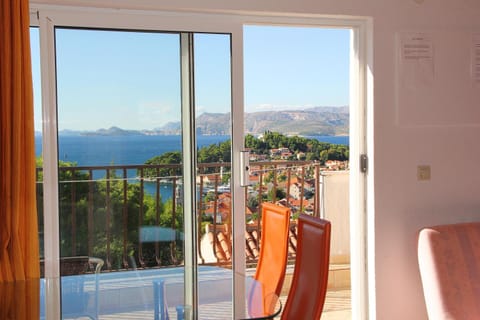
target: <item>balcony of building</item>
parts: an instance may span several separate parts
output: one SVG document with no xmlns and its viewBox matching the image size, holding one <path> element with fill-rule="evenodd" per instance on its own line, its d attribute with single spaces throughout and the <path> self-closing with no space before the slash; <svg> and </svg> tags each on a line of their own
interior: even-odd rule
<svg viewBox="0 0 480 320">
<path fill-rule="evenodd" d="M 101 273 L 131 270 L 143 270 L 179 266 L 183 265 L 182 208 L 182 182 L 180 165 L 113 165 L 89 167 L 71 166 L 59 168 L 60 226 L 61 239 L 59 243 L 62 257 L 85 256 L 100 258 L 104 261 Z M 350 319 L 350 302 L 349 182 L 349 170 L 331 171 L 317 162 L 299 161 L 252 162 L 251 177 L 251 187 L 245 188 L 246 208 L 246 261 L 247 273 L 254 274 L 261 240 L 260 209 L 262 203 L 267 201 L 290 207 L 292 214 L 290 228 L 289 259 L 281 300 L 285 302 L 292 277 L 296 246 L 296 216 L 301 212 L 328 219 L 332 224 L 330 268 L 327 297 L 324 310 L 324 319 Z M 199 164 L 197 180 L 198 264 L 207 266 L 212 265 L 231 269 L 232 261 L 231 225 L 232 211 L 229 183 L 230 165 L 226 163 Z M 38 198 L 42 202 L 42 168 L 37 168 Z M 145 319 L 141 312 L 134 312 L 128 315 L 131 319 Z M 42 213 L 40 208 L 40 234 L 42 239 Z M 109 314 L 103 314 L 100 318 L 109 319 Z"/>
</svg>

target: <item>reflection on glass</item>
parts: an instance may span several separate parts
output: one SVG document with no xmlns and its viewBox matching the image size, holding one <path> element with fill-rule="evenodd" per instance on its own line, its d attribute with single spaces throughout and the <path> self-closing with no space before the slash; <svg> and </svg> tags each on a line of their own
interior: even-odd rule
<svg viewBox="0 0 480 320">
<path fill-rule="evenodd" d="M 57 73 L 59 190 L 62 311 L 63 318 L 126 313 L 146 313 L 159 318 L 163 311 L 175 319 L 178 305 L 184 305 L 183 293 L 177 301 L 163 299 L 162 281 L 173 283 L 176 291 L 184 289 L 184 255 L 182 150 L 180 58 L 180 37 L 178 33 L 133 32 L 64 28 L 57 28 L 55 32 Z M 198 214 L 199 242 L 208 241 L 208 235 L 218 229 L 228 238 L 232 230 L 230 183 L 231 138 L 230 35 L 195 34 L 195 98 L 197 122 L 198 174 L 197 178 Z M 232 256 L 231 246 L 215 239 L 216 253 L 212 253 L 212 244 L 208 244 L 209 250 L 198 251 L 199 264 L 218 264 L 199 267 L 199 283 L 222 272 L 228 275 L 221 295 L 232 308 L 232 273 L 230 268 Z M 222 127 L 208 120 L 211 113 L 222 114 Z M 201 304 L 210 290 L 202 286 L 199 295 Z"/>
<path fill-rule="evenodd" d="M 180 194 L 176 189 L 181 183 L 179 166 L 181 142 L 178 128 L 166 137 L 164 127 L 169 123 L 180 120 L 179 55 L 178 34 L 170 34 L 67 29 L 56 29 L 59 143 L 61 252 L 62 256 L 86 255 L 100 257 L 105 260 L 105 269 L 112 270 L 175 264 L 181 259 L 181 246 L 167 244 L 158 248 L 152 243 L 142 243 L 140 233 L 144 225 L 156 225 L 160 223 L 166 227 L 179 228 L 181 220 Z M 175 166 L 170 167 L 146 166 L 169 163 Z"/>
<path fill-rule="evenodd" d="M 232 285 L 233 281 L 231 267 L 233 254 L 231 241 L 232 233 L 232 202 L 230 178 L 231 174 L 231 64 L 230 35 L 222 34 L 194 34 L 195 94 L 198 170 L 197 176 L 198 212 L 198 233 L 200 238 L 199 255 L 199 264 L 218 264 L 217 273 L 226 273 L 227 279 L 221 280 L 216 284 L 214 291 L 207 288 L 209 274 L 200 266 L 198 276 L 199 318 L 218 319 L 228 317 L 232 312 Z M 214 314 L 209 313 L 213 307 L 209 305 L 214 294 L 221 295 L 224 301 L 229 301 L 229 306 L 220 313 Z M 218 143 L 202 148 L 198 144 L 204 136 L 218 138 Z"/>
<path fill-rule="evenodd" d="M 260 209 L 268 201 L 291 209 L 289 237 L 288 262 L 285 279 L 291 278 L 293 273 L 292 267 L 297 256 L 297 218 L 302 214 L 324 217 L 332 222 L 337 233 L 332 239 L 331 261 L 338 266 L 332 265 L 332 275 L 333 280 L 329 282 L 329 288 L 342 293 L 346 297 L 350 296 L 349 281 L 350 277 L 349 198 L 349 100 L 350 50 L 352 33 L 350 29 L 297 26 L 246 25 L 243 29 L 245 109 L 245 147 L 250 150 L 250 185 L 246 192 L 247 206 L 252 211 L 247 217 L 247 262 L 262 250 L 263 238 L 261 221 L 263 213 Z M 284 281 L 282 289 L 283 301 L 290 288 L 290 281 Z M 341 302 L 345 312 L 350 313 L 350 302 L 348 298 Z"/>
<path fill-rule="evenodd" d="M 37 212 L 39 239 L 39 251 L 41 261 L 44 257 L 44 237 L 43 202 L 43 164 L 41 151 L 42 135 L 42 123 L 41 86 L 40 56 L 39 29 L 36 27 L 30 27 L 30 38 L 32 69 L 33 91 L 34 113 L 35 143 L 36 167 L 36 190 Z M 44 286 L 39 286 L 38 281 L 30 281 L 23 284 L 18 284 L 16 288 L 1 288 L 0 292 L 7 293 L 9 289 L 15 292 L 25 292 L 28 298 L 34 297 L 34 301 L 24 301 L 27 303 L 22 303 L 17 299 L 13 299 L 14 305 L 19 306 L 23 309 L 25 305 L 29 305 L 32 313 L 27 315 L 25 319 L 34 319 L 39 318 L 39 313 L 40 309 L 44 309 L 44 305 L 39 305 L 38 295 L 33 293 L 40 292 L 40 295 L 45 295 L 45 290 Z M 4 310 L 8 314 L 8 306 L 0 306 L 0 310 Z M 43 277 L 44 271 L 41 265 L 41 277 Z M 0 301 L 9 301 L 4 296 Z M 20 314 L 16 314 L 18 319 L 22 319 Z M 0 311 L 0 318 L 3 318 Z"/>
<path fill-rule="evenodd" d="M 57 28 L 55 32 L 56 42 L 59 161 L 60 239 L 62 286 L 62 313 L 64 317 L 92 316 L 126 312 L 147 312 L 153 314 L 152 281 L 160 276 L 159 267 L 179 267 L 183 262 L 183 213 L 181 157 L 180 94 L 180 66 L 179 35 L 174 33 L 156 33 Z M 180 269 L 174 272 L 181 275 Z"/>
<path fill-rule="evenodd" d="M 43 258 L 43 199 L 42 170 L 43 165 L 41 153 L 42 123 L 41 87 L 40 76 L 41 78 L 40 63 L 39 29 L 36 27 L 30 27 L 30 34 L 31 55 L 32 65 L 32 71 L 34 107 L 35 142 L 36 165 L 37 169 L 36 171 L 37 177 L 37 206 L 39 229 L 40 257 Z"/>
</svg>

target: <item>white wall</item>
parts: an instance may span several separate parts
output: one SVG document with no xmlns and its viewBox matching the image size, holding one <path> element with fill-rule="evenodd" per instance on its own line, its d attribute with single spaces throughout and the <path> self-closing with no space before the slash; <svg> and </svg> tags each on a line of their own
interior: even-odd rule
<svg viewBox="0 0 480 320">
<path fill-rule="evenodd" d="M 479 86 L 472 86 L 470 79 L 470 63 L 471 33 L 480 31 L 480 24 L 475 15 L 480 13 L 478 5 L 474 8 L 463 1 L 427 1 L 419 7 L 405 0 L 398 10 L 392 9 L 380 16 L 375 17 L 375 58 L 374 62 L 375 74 L 375 222 L 377 319 L 427 319 L 416 259 L 416 231 L 426 225 L 480 219 L 480 198 L 475 187 L 480 181 L 480 173 L 475 169 L 480 150 L 475 142 L 480 134 Z M 418 31 L 430 33 L 434 43 L 434 78 L 432 83 L 421 90 L 405 90 L 396 97 L 395 46 L 394 36 L 397 31 Z M 420 164 L 431 164 L 432 181 L 422 182 L 416 181 L 416 167 Z"/>
<path fill-rule="evenodd" d="M 332 171 L 330 172 L 323 172 L 324 193 L 323 202 L 325 218 L 330 221 L 332 226 L 330 252 L 330 263 L 350 263 L 350 234 L 349 205 L 349 171 Z"/>
<path fill-rule="evenodd" d="M 416 259 L 416 232 L 420 227 L 427 225 L 480 219 L 480 202 L 479 191 L 480 173 L 476 168 L 480 152 L 477 141 L 480 134 L 480 87 L 472 85 L 470 81 L 470 38 L 472 33 L 480 32 L 480 2 L 473 0 L 425 0 L 420 4 L 412 0 L 236 0 L 135 0 L 35 0 L 34 3 L 71 4 L 89 4 L 93 6 L 105 6 L 148 9 L 179 9 L 253 11 L 357 15 L 374 17 L 374 82 L 375 222 L 376 313 L 378 319 L 427 319 Z M 396 90 L 397 76 L 395 65 L 396 60 L 395 37 L 398 31 L 426 32 L 431 35 L 434 47 L 434 77 L 431 83 L 416 90 Z M 416 181 L 416 168 L 417 164 L 431 164 L 432 181 L 422 182 Z"/>
</svg>

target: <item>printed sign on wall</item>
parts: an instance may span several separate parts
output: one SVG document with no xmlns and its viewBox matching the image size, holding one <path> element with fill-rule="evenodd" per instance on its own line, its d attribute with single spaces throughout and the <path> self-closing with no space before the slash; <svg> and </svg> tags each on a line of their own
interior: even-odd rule
<svg viewBox="0 0 480 320">
<path fill-rule="evenodd" d="M 471 68 L 471 73 L 472 79 L 475 83 L 480 84 L 480 34 L 476 34 L 475 36 L 474 34 L 472 41 Z"/>
<path fill-rule="evenodd" d="M 433 42 L 429 34 L 422 33 L 400 33 L 400 66 L 400 73 L 402 86 L 412 88 L 416 88 L 419 86 L 427 86 L 431 85 L 434 79 L 434 57 Z"/>
</svg>

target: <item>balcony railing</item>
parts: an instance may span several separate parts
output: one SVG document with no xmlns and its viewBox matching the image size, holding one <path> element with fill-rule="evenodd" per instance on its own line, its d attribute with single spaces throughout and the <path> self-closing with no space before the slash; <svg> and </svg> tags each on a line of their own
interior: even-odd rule
<svg viewBox="0 0 480 320">
<path fill-rule="evenodd" d="M 183 238 L 182 229 L 183 213 L 181 165 L 121 165 L 99 166 L 68 166 L 59 168 L 60 228 L 60 244 L 61 256 L 76 256 L 83 255 L 99 257 L 105 261 L 104 270 L 119 270 L 177 265 L 182 264 Z M 284 204 L 292 209 L 293 218 L 302 211 L 320 217 L 322 209 L 322 169 L 318 162 L 298 161 L 251 162 L 251 186 L 244 189 L 247 202 L 245 216 L 246 222 L 247 262 L 255 262 L 258 254 L 258 244 L 260 240 L 260 204 L 266 201 Z M 198 256 L 200 264 L 231 264 L 231 197 L 229 187 L 230 164 L 226 163 L 198 164 L 197 183 Z M 43 168 L 37 168 L 40 232 L 43 232 L 42 198 L 43 194 Z M 295 227 L 292 223 L 291 255 L 295 253 Z"/>
</svg>

